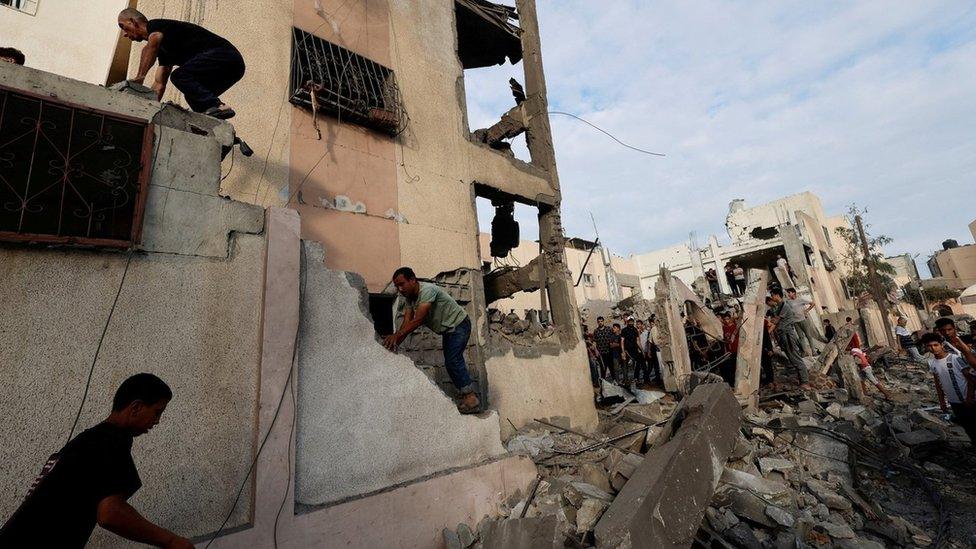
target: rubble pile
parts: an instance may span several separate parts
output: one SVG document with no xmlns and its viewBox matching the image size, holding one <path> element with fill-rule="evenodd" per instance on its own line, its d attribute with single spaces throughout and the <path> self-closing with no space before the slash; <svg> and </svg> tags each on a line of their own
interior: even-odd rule
<svg viewBox="0 0 976 549">
<path fill-rule="evenodd" d="M 962 428 L 946 420 L 936 406 L 930 377 L 924 365 L 903 361 L 885 372 L 885 382 L 893 394 L 893 401 L 883 401 L 877 393 L 856 403 L 845 388 L 799 392 L 777 387 L 777 393 L 764 397 L 757 412 L 745 414 L 738 439 L 702 525 L 699 541 L 721 540 L 733 547 L 759 548 L 832 547 L 973 547 L 976 543 L 970 519 L 951 521 L 950 514 L 963 515 L 976 503 L 967 486 L 972 488 L 972 448 Z M 960 475 L 949 471 L 961 462 L 967 464 Z M 947 502 L 951 500 L 963 505 L 952 510 Z M 939 455 L 944 465 L 929 461 Z"/>
<path fill-rule="evenodd" d="M 550 325 L 545 325 L 541 322 L 537 311 L 533 310 L 526 311 L 525 319 L 521 317 L 513 311 L 506 314 L 496 309 L 490 309 L 488 315 L 489 329 L 492 335 L 506 339 L 514 343 L 523 343 L 535 340 L 544 340 L 550 338 L 556 330 Z"/>
<path fill-rule="evenodd" d="M 573 432 L 565 425 L 540 420 L 521 429 L 506 443 L 509 451 L 530 457 L 537 464 L 539 475 L 528 494 L 502 508 L 500 516 L 484 519 L 475 530 L 460 524 L 456 531 L 443 531 L 448 548 L 557 547 L 683 547 L 792 548 L 976 547 L 976 522 L 970 518 L 976 509 L 976 458 L 964 431 L 946 419 L 937 407 L 927 366 L 897 359 L 886 372 L 875 366 L 894 398 L 888 401 L 873 389 L 860 401 L 830 376 L 816 377 L 813 390 L 802 390 L 787 380 L 764 388 L 758 409 L 722 425 L 734 438 L 728 458 L 715 463 L 717 481 L 707 506 L 703 502 L 694 509 L 673 496 L 649 513 L 639 510 L 624 518 L 610 516 L 619 503 L 636 491 L 627 484 L 647 482 L 646 463 L 690 463 L 699 459 L 700 448 L 685 444 L 675 457 L 666 455 L 687 413 L 686 402 L 656 393 L 653 402 L 642 404 L 634 396 L 602 410 L 599 430 L 588 434 Z M 677 531 L 667 543 L 635 539 L 641 528 L 622 525 L 658 522 L 672 532 L 683 529 L 680 513 L 693 520 L 686 535 Z M 689 473 L 688 491 L 700 490 L 707 473 L 697 465 L 689 469 L 660 467 L 669 475 Z M 648 500 L 673 487 L 673 478 L 666 484 L 642 487 Z M 609 522 L 615 523 L 616 537 L 600 537 Z M 701 378 L 699 384 L 715 388 L 714 378 Z M 689 430 L 703 430 L 701 421 Z M 687 386 L 685 395 L 698 389 Z"/>
<path fill-rule="evenodd" d="M 635 397 L 601 411 L 601 423 L 596 432 L 585 434 L 569 431 L 567 426 L 542 421 L 529 424 L 507 441 L 507 448 L 510 452 L 528 456 L 537 464 L 539 476 L 527 496 L 502 507 L 500 516 L 483 520 L 470 538 L 463 534 L 467 527 L 461 524 L 456 531 L 444 530 L 444 538 L 448 548 L 464 548 L 537 547 L 592 546 L 594 526 L 644 458 L 644 452 L 652 448 L 674 411 L 676 403 L 671 396 L 664 396 L 648 404 L 640 404 Z M 520 545 L 518 536 L 532 534 L 527 544 Z"/>
</svg>

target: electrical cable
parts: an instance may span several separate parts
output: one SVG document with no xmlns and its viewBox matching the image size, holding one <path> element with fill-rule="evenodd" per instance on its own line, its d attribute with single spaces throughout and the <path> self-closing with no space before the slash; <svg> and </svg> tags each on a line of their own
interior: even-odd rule
<svg viewBox="0 0 976 549">
<path fill-rule="evenodd" d="M 236 148 L 232 148 L 232 156 L 230 166 L 228 171 L 226 175 L 223 175 L 220 179 L 221 183 L 222 182 L 232 173 L 234 166 L 234 162 L 236 154 Z"/>
<path fill-rule="evenodd" d="M 560 111 L 548 111 L 548 114 L 554 114 L 568 116 L 578 120 L 592 127 L 608 136 L 619 144 L 625 147 L 644 154 L 663 157 L 667 155 L 661 153 L 653 152 L 636 147 L 623 142 L 612 134 L 596 125 L 574 114 Z"/>
<path fill-rule="evenodd" d="M 118 289 L 103 327 L 88 374 L 82 398 L 68 437 L 69 443 L 72 438 L 87 400 L 95 368 L 108 328 L 113 317 L 131 262 L 133 251 L 130 249 L 127 255 L 126 261 Z"/>
<path fill-rule="evenodd" d="M 279 521 L 281 514 L 289 496 L 293 473 L 292 469 L 293 457 L 292 452 L 297 416 L 297 401 L 294 389 L 294 382 L 288 384 L 293 406 L 293 411 L 287 451 L 288 473 L 286 477 L 284 493 L 275 518 L 273 530 L 273 541 L 275 549 L 278 547 L 277 534 Z M 307 264 L 304 245 L 300 245 L 300 263 L 301 275 L 299 307 L 299 321 L 298 328 L 300 328 L 304 301 L 303 297 L 306 291 L 307 276 L 306 272 Z M 294 370 L 297 358 L 298 338 L 299 331 L 296 327 L 296 332 L 291 369 Z"/>
<path fill-rule="evenodd" d="M 294 403 L 293 377 L 297 355 L 306 283 L 306 263 L 304 246 L 300 244 L 300 255 L 299 314 L 298 322 L 295 333 L 290 369 L 269 426 L 258 448 L 238 491 L 231 508 L 220 526 L 203 548 L 207 549 L 220 536 L 234 512 L 250 477 L 270 436 L 273 431 L 286 395 L 291 388 Z M 293 410 L 292 427 L 289 437 L 288 456 L 288 472 L 287 481 L 290 486 L 292 473 L 291 466 L 291 449 L 297 412 L 297 408 Z M 274 537 L 275 547 L 277 547 L 277 526 L 280 515 L 290 490 L 286 487 L 282 503 L 279 508 L 275 521 Z"/>
</svg>

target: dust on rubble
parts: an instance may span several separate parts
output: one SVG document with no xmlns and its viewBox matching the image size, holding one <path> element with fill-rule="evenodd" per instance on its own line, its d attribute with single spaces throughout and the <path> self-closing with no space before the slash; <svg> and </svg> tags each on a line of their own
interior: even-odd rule
<svg viewBox="0 0 976 549">
<path fill-rule="evenodd" d="M 927 366 L 875 349 L 875 372 L 893 395 L 888 401 L 872 388 L 860 403 L 834 377 L 812 375 L 810 390 L 801 390 L 786 371 L 777 372 L 780 381 L 763 387 L 758 411 L 744 413 L 736 444 L 691 547 L 792 548 L 975 547 L 976 539 L 976 453 L 962 428 L 947 420 L 939 410 Z M 678 403 L 671 394 L 644 405 L 632 399 L 600 409 L 601 422 L 595 433 L 577 434 L 554 424 L 533 423 L 519 430 L 507 443 L 509 451 L 529 456 L 538 466 L 538 479 L 524 497 L 503 506 L 497 516 L 484 518 L 475 530 L 459 524 L 459 531 L 444 530 L 446 546 L 489 548 L 508 546 L 595 547 L 593 528 L 648 452 L 652 453 Z"/>
</svg>

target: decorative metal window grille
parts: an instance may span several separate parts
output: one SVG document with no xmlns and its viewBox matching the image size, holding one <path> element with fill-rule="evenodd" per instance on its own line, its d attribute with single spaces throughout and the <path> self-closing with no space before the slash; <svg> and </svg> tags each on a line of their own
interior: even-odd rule
<svg viewBox="0 0 976 549">
<path fill-rule="evenodd" d="M 0 86 L 0 240 L 100 246 L 125 248 L 139 242 L 149 179 L 152 145 L 152 130 L 145 121 L 132 119 L 13 90 Z"/>
<path fill-rule="evenodd" d="M 0 6 L 6 6 L 24 12 L 28 14 L 35 15 L 37 11 L 38 0 L 0 0 Z"/>
<path fill-rule="evenodd" d="M 341 120 L 346 120 L 396 136 L 405 129 L 407 119 L 394 73 L 391 69 L 299 29 L 295 28 L 293 32 L 293 51 L 291 73 L 292 103 L 316 111 L 321 110 Z"/>
</svg>

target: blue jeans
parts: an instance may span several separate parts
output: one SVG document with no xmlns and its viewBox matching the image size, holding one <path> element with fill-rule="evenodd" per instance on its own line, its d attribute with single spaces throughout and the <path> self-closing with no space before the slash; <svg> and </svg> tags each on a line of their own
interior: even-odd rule
<svg viewBox="0 0 976 549">
<path fill-rule="evenodd" d="M 461 394 L 469 393 L 474 391 L 474 385 L 469 375 L 463 354 L 468 342 L 471 331 L 471 323 L 469 318 L 465 318 L 458 326 L 442 334 L 443 349 L 446 369 L 453 383 Z"/>
</svg>

